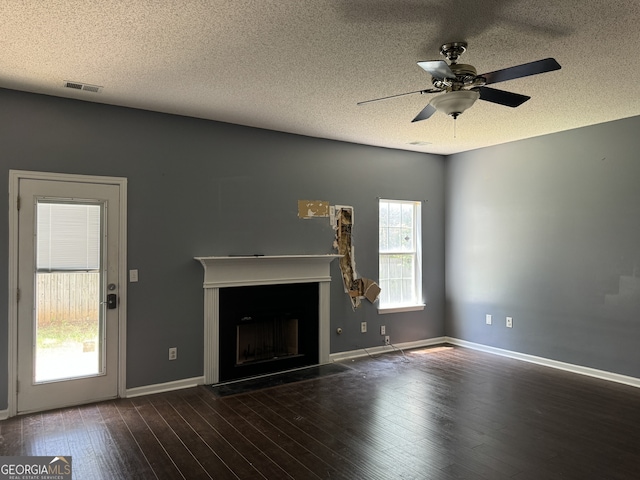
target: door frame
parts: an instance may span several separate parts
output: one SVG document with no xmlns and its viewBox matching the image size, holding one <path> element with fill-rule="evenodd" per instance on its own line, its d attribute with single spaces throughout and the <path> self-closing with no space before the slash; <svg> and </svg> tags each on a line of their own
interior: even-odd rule
<svg viewBox="0 0 640 480">
<path fill-rule="evenodd" d="M 18 270 L 18 201 L 19 183 L 21 179 L 44 180 L 66 182 L 103 184 L 119 186 L 120 208 L 119 217 L 119 235 L 118 282 L 120 286 L 119 291 L 118 350 L 117 395 L 122 398 L 126 396 L 126 332 L 127 296 L 127 179 L 123 177 L 116 177 L 98 176 L 17 170 L 9 170 L 9 222 L 8 303 L 8 405 L 7 413 L 9 417 L 17 415 L 17 379 L 18 357 L 18 310 L 17 306 Z"/>
</svg>

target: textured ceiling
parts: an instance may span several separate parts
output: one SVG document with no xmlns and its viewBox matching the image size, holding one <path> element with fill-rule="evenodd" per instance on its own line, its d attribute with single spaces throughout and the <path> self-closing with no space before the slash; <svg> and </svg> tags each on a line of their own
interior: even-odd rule
<svg viewBox="0 0 640 480">
<path fill-rule="evenodd" d="M 203 118 L 311 136 L 395 148 L 443 154 L 449 154 L 640 114 L 640 39 L 639 35 L 640 3 L 636 0 L 467 0 L 211 0 L 136 1 L 2 0 L 0 7 L 0 87 Z M 480 101 L 458 118 L 454 136 L 454 120 L 439 112 L 423 122 L 410 122 L 433 96 L 418 94 L 357 106 L 359 101 L 432 87 L 429 76 L 415 62 L 438 59 L 441 43 L 464 40 L 470 45 L 460 62 L 474 64 L 479 74 L 553 56 L 562 66 L 561 70 L 502 83 L 495 87 L 533 97 L 516 109 Z M 63 88 L 63 81 L 75 81 L 103 87 L 100 94 Z M 430 142 L 422 147 L 410 142 Z"/>
</svg>

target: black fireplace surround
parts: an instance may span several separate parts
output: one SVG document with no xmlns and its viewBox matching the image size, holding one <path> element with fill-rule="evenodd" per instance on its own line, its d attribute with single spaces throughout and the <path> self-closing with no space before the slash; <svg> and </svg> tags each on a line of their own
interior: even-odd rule
<svg viewBox="0 0 640 480">
<path fill-rule="evenodd" d="M 251 286 L 245 286 L 220 288 L 219 295 L 219 381 L 223 382 L 293 369 L 299 367 L 319 364 L 319 284 L 315 282 Z"/>
</svg>

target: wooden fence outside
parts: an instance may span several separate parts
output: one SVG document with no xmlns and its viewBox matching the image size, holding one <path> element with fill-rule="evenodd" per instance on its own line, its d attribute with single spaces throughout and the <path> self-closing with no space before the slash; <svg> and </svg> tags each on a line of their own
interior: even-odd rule
<svg viewBox="0 0 640 480">
<path fill-rule="evenodd" d="M 85 321 L 89 319 L 97 319 L 99 314 L 99 295 L 100 273 L 96 272 L 72 272 L 68 273 L 40 273 L 36 274 L 37 294 L 37 321 L 39 326 L 45 326 L 53 322 L 74 322 Z"/>
</svg>

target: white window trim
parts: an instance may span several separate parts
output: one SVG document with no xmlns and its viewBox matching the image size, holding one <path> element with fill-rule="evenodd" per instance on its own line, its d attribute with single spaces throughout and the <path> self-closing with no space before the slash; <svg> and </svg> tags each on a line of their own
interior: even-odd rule
<svg viewBox="0 0 640 480">
<path fill-rule="evenodd" d="M 401 312 L 419 311 L 424 310 L 426 304 L 422 303 L 424 304 L 419 304 L 403 306 L 391 307 L 386 307 L 378 308 L 378 314 L 403 313 Z"/>
<path fill-rule="evenodd" d="M 408 200 L 399 200 L 379 198 L 379 202 L 387 202 L 410 203 L 417 204 L 420 208 L 415 217 L 414 233 L 415 237 L 414 240 L 416 248 L 415 254 L 416 276 L 416 296 L 420 301 L 416 303 L 404 304 L 394 304 L 381 306 L 379 299 L 377 306 L 378 314 L 383 314 L 398 313 L 424 310 L 426 305 L 421 297 L 422 297 L 422 224 L 421 220 L 422 210 L 420 202 Z M 380 251 L 378 251 L 378 256 L 380 259 Z M 384 252 L 390 254 L 394 252 Z"/>
</svg>

